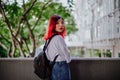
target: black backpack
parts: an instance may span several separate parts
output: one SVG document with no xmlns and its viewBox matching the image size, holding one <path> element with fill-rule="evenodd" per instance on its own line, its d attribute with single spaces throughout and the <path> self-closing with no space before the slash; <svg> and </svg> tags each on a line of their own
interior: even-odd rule
<svg viewBox="0 0 120 80">
<path fill-rule="evenodd" d="M 47 47 L 51 40 L 56 34 L 54 35 L 50 38 L 48 42 L 46 41 L 43 49 L 39 54 L 38 56 L 34 58 L 34 72 L 38 77 L 42 79 L 46 79 L 50 77 L 51 76 L 51 72 L 54 64 L 55 64 L 55 60 L 57 59 L 58 55 L 54 58 L 53 62 L 50 62 L 47 57 L 45 51 Z"/>
</svg>

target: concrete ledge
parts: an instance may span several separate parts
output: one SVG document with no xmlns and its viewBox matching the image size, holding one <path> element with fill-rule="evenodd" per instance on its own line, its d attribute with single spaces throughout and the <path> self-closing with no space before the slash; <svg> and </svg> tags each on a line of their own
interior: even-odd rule
<svg viewBox="0 0 120 80">
<path fill-rule="evenodd" d="M 120 59 L 116 58 L 77 58 L 73 58 L 70 64 L 71 74 L 72 80 L 120 80 Z M 33 63 L 33 58 L 11 58 L 13 59 L 5 58 L 1 58 L 0 61 L 0 80 L 41 80 L 34 74 L 33 70 L 34 72 Z"/>
</svg>

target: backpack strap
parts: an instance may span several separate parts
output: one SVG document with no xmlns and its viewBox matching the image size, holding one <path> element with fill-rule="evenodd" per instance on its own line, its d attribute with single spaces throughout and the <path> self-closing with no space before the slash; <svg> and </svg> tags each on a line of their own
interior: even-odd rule
<svg viewBox="0 0 120 80">
<path fill-rule="evenodd" d="M 44 47 L 43 46 L 43 50 L 44 52 L 47 48 L 47 47 L 54 36 L 58 35 L 59 34 L 56 34 L 52 35 L 48 41 L 48 43 L 46 40 Z"/>
<path fill-rule="evenodd" d="M 43 50 L 45 52 L 45 51 L 47 48 L 47 47 L 54 36 L 58 35 L 59 34 L 56 34 L 52 35 L 48 41 L 48 43 L 46 40 Z M 54 59 L 52 64 L 54 65 L 56 60 L 58 56 L 57 54 Z M 45 53 L 44 53 L 45 58 L 47 59 L 47 57 Z"/>
<path fill-rule="evenodd" d="M 52 64 L 54 65 L 56 60 L 58 56 L 57 54 L 54 59 Z"/>
</svg>

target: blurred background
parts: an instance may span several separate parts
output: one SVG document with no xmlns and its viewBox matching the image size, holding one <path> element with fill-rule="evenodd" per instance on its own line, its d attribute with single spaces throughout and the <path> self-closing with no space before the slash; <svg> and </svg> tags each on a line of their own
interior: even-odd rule
<svg viewBox="0 0 120 80">
<path fill-rule="evenodd" d="M 67 35 L 65 39 L 66 42 L 70 50 L 71 57 L 80 58 L 88 57 L 93 58 L 119 58 L 120 56 L 120 0 L 0 0 L 0 57 L 3 58 L 15 58 L 26 57 L 24 58 L 32 57 L 42 49 L 42 44 L 43 46 L 44 42 L 42 38 L 45 32 L 45 31 L 49 17 L 54 14 L 57 14 L 63 17 L 65 21 L 65 23 L 67 30 Z"/>
</svg>

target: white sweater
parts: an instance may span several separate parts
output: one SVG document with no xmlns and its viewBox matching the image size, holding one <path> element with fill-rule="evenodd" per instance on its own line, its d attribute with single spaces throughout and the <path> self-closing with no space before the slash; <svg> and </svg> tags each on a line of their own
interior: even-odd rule
<svg viewBox="0 0 120 80">
<path fill-rule="evenodd" d="M 47 58 L 51 61 L 53 61 L 56 55 L 58 55 L 57 60 L 56 58 L 56 62 L 65 61 L 68 63 L 71 61 L 70 57 L 69 50 L 64 40 L 61 35 L 57 35 L 53 37 L 50 42 L 45 52 L 46 52 Z"/>
</svg>

